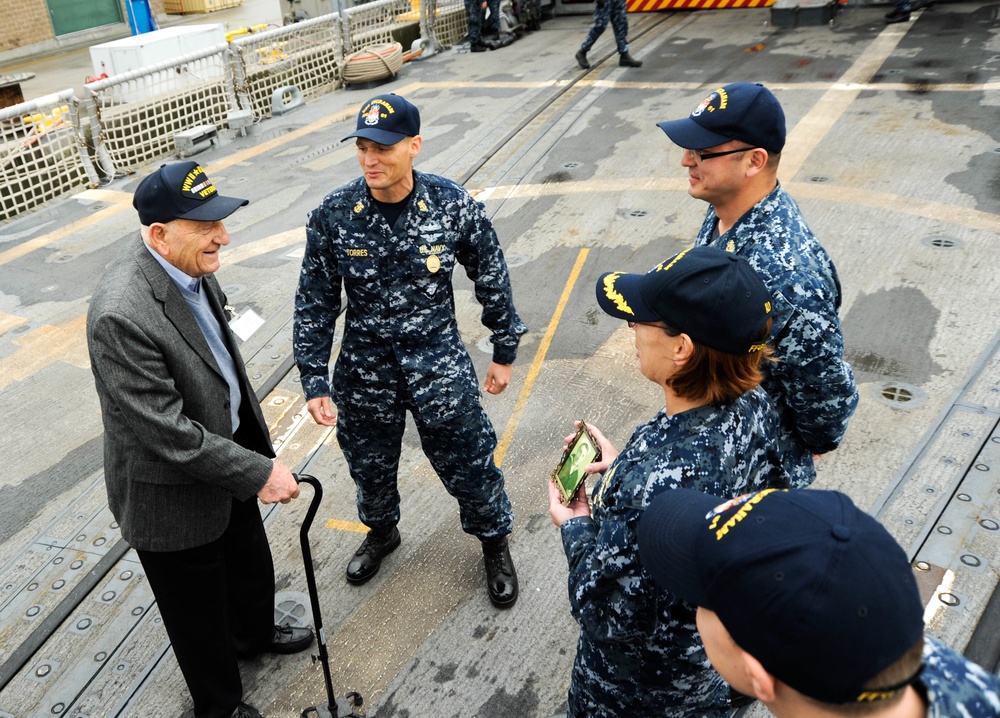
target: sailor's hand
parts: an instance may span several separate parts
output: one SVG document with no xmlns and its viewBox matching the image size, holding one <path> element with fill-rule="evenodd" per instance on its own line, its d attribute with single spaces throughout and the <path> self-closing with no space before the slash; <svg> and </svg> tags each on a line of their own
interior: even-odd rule
<svg viewBox="0 0 1000 718">
<path fill-rule="evenodd" d="M 503 392 L 510 383 L 512 376 L 512 365 L 503 365 L 492 362 L 488 367 L 483 389 L 487 392 L 491 394 L 497 395 Z"/>
<path fill-rule="evenodd" d="M 307 407 L 310 414 L 316 423 L 320 425 L 334 427 L 337 423 L 337 415 L 333 408 L 330 397 L 326 396 L 322 397 L 318 397 L 308 400 Z"/>
</svg>

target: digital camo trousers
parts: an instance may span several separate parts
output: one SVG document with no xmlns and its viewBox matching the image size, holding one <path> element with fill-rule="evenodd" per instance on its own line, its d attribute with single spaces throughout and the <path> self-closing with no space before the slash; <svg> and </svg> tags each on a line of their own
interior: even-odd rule
<svg viewBox="0 0 1000 718">
<path fill-rule="evenodd" d="M 481 538 L 491 538 L 510 534 L 513 524 L 512 508 L 504 487 L 503 474 L 494 462 L 493 455 L 497 440 L 492 424 L 480 405 L 476 403 L 467 411 L 447 421 L 428 425 L 416 412 L 412 412 L 424 452 L 449 494 L 458 501 L 463 531 Z M 373 417 L 362 410 L 341 409 L 338 417 L 337 436 L 357 489 L 357 507 L 360 521 L 374 530 L 387 530 L 400 521 L 400 505 L 397 478 L 405 420 L 406 407 L 400 406 L 393 418 Z"/>
</svg>

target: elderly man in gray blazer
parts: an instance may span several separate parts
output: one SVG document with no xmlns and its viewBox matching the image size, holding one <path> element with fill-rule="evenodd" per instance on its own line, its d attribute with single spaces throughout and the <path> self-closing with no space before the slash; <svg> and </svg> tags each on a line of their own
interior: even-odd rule
<svg viewBox="0 0 1000 718">
<path fill-rule="evenodd" d="M 314 639 L 311 629 L 274 626 L 274 569 L 257 502 L 288 502 L 300 493 L 290 469 L 276 462 L 267 428 L 224 313 L 226 298 L 213 274 L 219 267 L 219 250 L 230 242 L 222 220 L 249 201 L 220 195 L 196 162 L 184 162 L 163 166 L 140 183 L 133 201 L 141 223 L 141 236 L 130 240 L 119 259 L 107 269 L 94 292 L 86 322 L 91 363 L 103 414 L 105 473 L 109 504 L 125 538 L 138 553 L 192 698 L 196 718 L 259 718 L 259 711 L 244 703 L 237 659 L 265 652 L 292 653 L 306 649 Z"/>
</svg>

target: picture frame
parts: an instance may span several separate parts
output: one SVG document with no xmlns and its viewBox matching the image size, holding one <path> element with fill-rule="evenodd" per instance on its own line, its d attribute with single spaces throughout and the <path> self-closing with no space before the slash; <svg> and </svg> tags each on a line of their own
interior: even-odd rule
<svg viewBox="0 0 1000 718">
<path fill-rule="evenodd" d="M 580 484 L 584 482 L 586 475 L 584 470 L 587 465 L 601 459 L 601 450 L 596 440 L 588 429 L 586 423 L 580 420 L 580 427 L 571 442 L 567 445 L 557 466 L 552 471 L 550 476 L 558 488 L 563 506 L 568 506 L 576 494 Z"/>
</svg>

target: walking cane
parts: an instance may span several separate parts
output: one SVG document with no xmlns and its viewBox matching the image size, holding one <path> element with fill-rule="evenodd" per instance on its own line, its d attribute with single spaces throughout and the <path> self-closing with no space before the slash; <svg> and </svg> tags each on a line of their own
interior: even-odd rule
<svg viewBox="0 0 1000 718">
<path fill-rule="evenodd" d="M 335 698 L 326 643 L 326 638 L 322 623 L 313 562 L 309 542 L 308 534 L 322 498 L 322 487 L 316 478 L 307 474 L 298 474 L 295 479 L 300 483 L 307 483 L 313 487 L 314 493 L 305 518 L 300 530 L 300 541 L 318 646 L 318 656 L 313 656 L 314 661 L 318 658 L 323 668 L 327 698 L 327 703 L 306 708 L 301 714 L 302 718 L 314 717 L 319 718 L 364 718 L 353 711 L 354 707 L 360 707 L 364 701 L 358 692 L 351 692 L 342 698 Z"/>
</svg>

